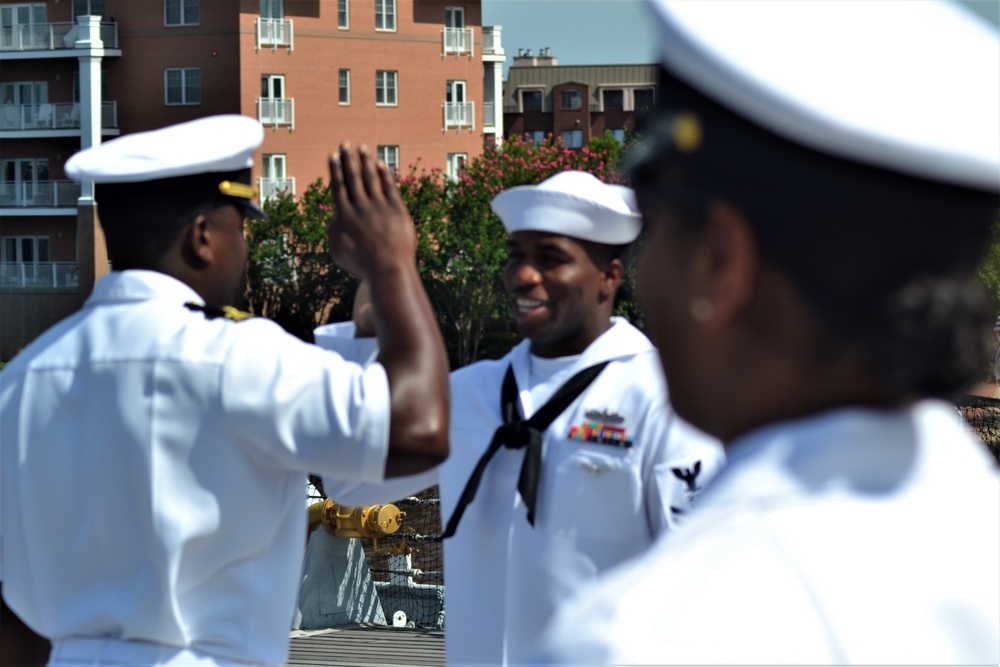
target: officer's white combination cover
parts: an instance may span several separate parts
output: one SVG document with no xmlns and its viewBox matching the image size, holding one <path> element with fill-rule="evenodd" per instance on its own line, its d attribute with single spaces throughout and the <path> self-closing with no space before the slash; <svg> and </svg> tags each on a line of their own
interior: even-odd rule
<svg viewBox="0 0 1000 667">
<path fill-rule="evenodd" d="M 641 230 L 641 216 L 636 212 L 634 192 L 623 186 L 605 184 L 590 173 L 579 171 L 563 171 L 536 185 L 514 186 L 497 195 L 491 202 L 492 209 L 500 218 L 507 232 L 532 231 L 547 232 L 610 245 L 621 245 L 633 242 Z"/>
<path fill-rule="evenodd" d="M 927 179 L 990 191 L 1000 191 L 1000 35 L 985 21 L 954 4 L 933 0 L 807 0 L 648 0 L 661 25 L 662 64 L 676 76 L 704 94 L 780 136 L 822 152 Z"/>
<path fill-rule="evenodd" d="M 230 114 L 207 117 L 151 131 L 129 134 L 75 154 L 66 162 L 65 171 L 70 178 L 98 183 L 120 183 L 139 182 L 206 173 L 231 172 L 250 168 L 253 164 L 253 154 L 263 141 L 263 128 L 257 120 L 241 115 Z"/>
</svg>

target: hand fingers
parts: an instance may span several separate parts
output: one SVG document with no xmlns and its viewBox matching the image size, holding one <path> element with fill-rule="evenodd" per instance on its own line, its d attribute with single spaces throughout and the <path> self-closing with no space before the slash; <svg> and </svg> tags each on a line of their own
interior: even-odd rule
<svg viewBox="0 0 1000 667">
<path fill-rule="evenodd" d="M 394 207 L 406 208 L 396 186 L 394 176 L 386 165 L 382 162 L 378 162 L 378 176 L 383 196 L 388 203 Z"/>
<path fill-rule="evenodd" d="M 366 147 L 362 146 L 359 152 L 360 158 L 361 176 L 366 195 L 372 201 L 381 201 L 383 198 L 379 175 L 377 169 L 378 161 L 371 155 Z"/>
<path fill-rule="evenodd" d="M 340 161 L 342 176 L 348 200 L 352 205 L 357 206 L 363 205 L 368 199 L 364 184 L 362 183 L 361 168 L 357 153 L 349 144 L 345 143 L 340 146 Z"/>
<path fill-rule="evenodd" d="M 341 210 L 348 202 L 342 171 L 341 162 L 339 153 L 335 153 L 331 154 L 328 160 L 328 164 L 330 175 L 330 188 L 335 210 Z"/>
</svg>

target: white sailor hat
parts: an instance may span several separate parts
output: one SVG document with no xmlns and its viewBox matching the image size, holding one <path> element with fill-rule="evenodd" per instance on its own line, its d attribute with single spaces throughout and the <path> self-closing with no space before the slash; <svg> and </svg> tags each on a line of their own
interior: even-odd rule
<svg viewBox="0 0 1000 667">
<path fill-rule="evenodd" d="M 188 188 L 194 183 L 206 188 L 206 193 L 217 193 L 237 200 L 249 214 L 260 217 L 264 215 L 254 201 L 258 190 L 250 184 L 250 170 L 253 164 L 253 154 L 263 141 L 263 129 L 258 121 L 242 115 L 228 114 L 207 117 L 150 131 L 129 134 L 77 153 L 66 162 L 65 171 L 70 178 L 102 184 L 145 184 L 152 187 L 162 180 L 167 188 L 176 183 Z"/>
<path fill-rule="evenodd" d="M 801 1 L 773 0 L 648 0 L 659 23 L 663 69 L 720 106 L 786 140 L 819 153 L 924 180 L 986 192 L 1000 192 L 1000 40 L 997 32 L 985 21 L 954 4 L 932 0 Z M 668 152 L 696 154 L 712 128 L 702 127 L 697 111 L 674 107 L 670 118 L 662 118 L 671 100 L 661 99 L 658 127 L 637 165 Z M 670 91 L 660 91 L 661 98 L 669 98 Z"/>
<path fill-rule="evenodd" d="M 625 186 L 605 184 L 587 171 L 563 171 L 536 185 L 514 186 L 497 195 L 491 202 L 492 209 L 500 218 L 507 232 L 532 231 L 548 232 L 608 245 L 623 245 L 633 242 L 641 230 L 641 217 L 636 210 L 634 192 Z"/>
</svg>

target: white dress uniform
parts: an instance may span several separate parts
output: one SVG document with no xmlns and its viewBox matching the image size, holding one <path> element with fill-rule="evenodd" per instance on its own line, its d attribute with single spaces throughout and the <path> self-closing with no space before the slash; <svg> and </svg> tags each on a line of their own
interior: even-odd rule
<svg viewBox="0 0 1000 667">
<path fill-rule="evenodd" d="M 682 532 L 665 537 L 644 556 L 609 574 L 598 586 L 584 588 L 557 616 L 538 664 L 593 665 L 731 664 L 1000 665 L 1000 484 L 995 462 L 983 446 L 968 436 L 952 405 L 926 400 L 910 408 L 892 411 L 844 409 L 794 422 L 771 425 L 742 438 L 728 449 L 728 466 L 704 493 Z"/>
<path fill-rule="evenodd" d="M 592 383 L 544 432 L 541 480 L 534 528 L 528 523 L 517 485 L 525 450 L 500 449 L 488 465 L 474 501 L 467 508 L 454 537 L 444 540 L 446 579 L 446 656 L 450 665 L 524 664 L 539 634 L 559 603 L 601 572 L 645 550 L 655 538 L 672 528 L 706 481 L 720 469 L 724 459 L 720 444 L 680 420 L 669 407 L 658 356 L 648 339 L 624 319 L 613 318 L 613 326 L 578 356 L 564 359 L 542 359 L 529 354 L 530 341 L 524 340 L 502 359 L 479 362 L 451 373 L 451 456 L 436 471 L 388 481 L 382 486 L 343 484 L 327 479 L 324 486 L 332 498 L 350 505 L 384 501 L 413 494 L 438 482 L 440 486 L 443 520 L 446 524 L 472 471 L 501 423 L 500 390 L 508 366 L 514 369 L 523 417 L 530 418 L 567 379 L 582 369 L 603 361 L 611 362 Z M 614 430 L 616 445 L 598 442 Z"/>
<path fill-rule="evenodd" d="M 284 664 L 295 605 L 306 526 L 302 494 L 307 472 L 377 481 L 383 480 L 387 454 L 389 395 L 385 370 L 376 363 L 364 368 L 289 335 L 267 319 L 213 320 L 184 306 L 187 302 L 204 303 L 190 287 L 162 273 L 124 270 L 101 279 L 82 310 L 39 337 L 0 373 L 0 547 L 4 597 L 29 626 L 55 642 L 51 664 Z"/>
</svg>

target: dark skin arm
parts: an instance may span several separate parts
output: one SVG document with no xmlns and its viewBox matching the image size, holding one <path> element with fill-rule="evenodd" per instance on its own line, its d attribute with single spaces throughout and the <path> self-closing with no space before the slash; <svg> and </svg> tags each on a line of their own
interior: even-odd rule
<svg viewBox="0 0 1000 667">
<path fill-rule="evenodd" d="M 389 171 L 362 146 L 358 151 L 345 143 L 330 159 L 331 187 L 336 213 L 327 230 L 333 260 L 344 269 L 360 277 L 370 291 L 375 331 L 380 349 L 378 360 L 387 372 L 390 392 L 389 452 L 386 467 L 386 477 L 394 477 L 418 473 L 442 462 L 448 455 L 448 421 L 449 417 L 448 364 L 442 336 L 415 264 L 416 236 L 413 224 Z"/>
</svg>

